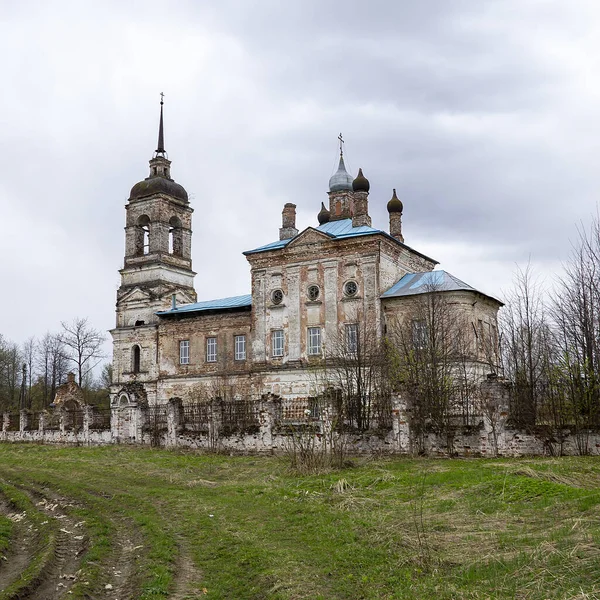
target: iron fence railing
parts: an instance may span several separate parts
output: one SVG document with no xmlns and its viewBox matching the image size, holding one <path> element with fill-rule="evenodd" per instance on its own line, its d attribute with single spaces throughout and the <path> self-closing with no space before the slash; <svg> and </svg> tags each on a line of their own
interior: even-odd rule
<svg viewBox="0 0 600 600">
<path fill-rule="evenodd" d="M 217 402 L 214 406 L 221 410 L 221 426 L 223 435 L 228 435 L 236 433 L 256 433 L 259 429 L 259 402 L 255 400 L 232 400 Z"/>
<path fill-rule="evenodd" d="M 93 407 L 91 411 L 89 425 L 89 429 L 97 431 L 109 430 L 111 427 L 111 408 L 99 407 Z"/>
<path fill-rule="evenodd" d="M 10 413 L 9 416 L 9 421 L 7 429 L 7 431 L 19 431 L 20 429 L 20 414 L 18 413 Z"/>
<path fill-rule="evenodd" d="M 165 431 L 168 429 L 167 414 L 167 404 L 162 405 L 156 405 L 150 406 L 145 409 L 145 418 L 143 427 L 144 431 L 149 431 L 156 432 Z"/>
<path fill-rule="evenodd" d="M 39 429 L 40 416 L 41 412 L 33 412 L 28 414 L 28 421 L 27 430 L 31 431 L 35 431 Z"/>
<path fill-rule="evenodd" d="M 184 431 L 201 433 L 205 433 L 209 431 L 210 409 L 210 405 L 207 403 L 189 403 L 182 406 L 182 425 Z"/>
<path fill-rule="evenodd" d="M 71 431 L 76 433 L 83 430 L 83 424 L 84 414 L 82 409 L 68 409 L 63 411 L 64 427 L 66 431 Z"/>
<path fill-rule="evenodd" d="M 308 423 L 321 418 L 321 408 L 316 398 L 305 398 L 297 399 L 293 398 L 278 400 L 275 404 L 275 423 L 278 425 L 288 425 Z"/>
<path fill-rule="evenodd" d="M 51 431 L 60 429 L 60 414 L 57 412 L 48 412 L 45 416 L 44 425 L 44 429 Z"/>
</svg>

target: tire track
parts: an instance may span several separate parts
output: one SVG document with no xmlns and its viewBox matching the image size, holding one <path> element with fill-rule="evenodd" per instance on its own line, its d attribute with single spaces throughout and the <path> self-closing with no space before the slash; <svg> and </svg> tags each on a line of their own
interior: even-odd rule
<svg viewBox="0 0 600 600">
<path fill-rule="evenodd" d="M 66 596 L 78 577 L 82 557 L 87 547 L 88 539 L 82 522 L 71 517 L 66 508 L 74 505 L 64 498 L 50 499 L 35 489 L 23 489 L 34 501 L 38 509 L 47 516 L 48 520 L 55 520 L 56 534 L 54 549 L 51 557 L 34 583 L 25 594 L 19 594 L 19 600 L 56 600 Z"/>
<path fill-rule="evenodd" d="M 87 504 L 83 501 L 66 498 L 47 488 L 39 489 L 29 488 L 28 492 L 38 498 L 37 506 L 50 516 L 60 521 L 58 545 L 53 568 L 46 571 L 45 578 L 41 585 L 31 595 L 27 596 L 27 600 L 55 600 L 69 596 L 71 588 L 79 590 L 83 596 L 90 599 L 100 597 L 117 600 L 134 600 L 139 597 L 140 581 L 138 565 L 145 549 L 141 534 L 121 517 L 115 518 L 112 510 L 97 505 L 97 500 Z M 85 522 L 69 514 L 69 509 L 84 508 L 100 513 L 112 529 L 110 542 L 112 550 L 97 563 L 84 563 L 85 552 L 92 542 L 85 527 Z M 99 569 L 93 582 L 87 582 L 90 567 Z M 102 502 L 107 502 L 107 498 L 102 498 Z"/>
<path fill-rule="evenodd" d="M 201 583 L 202 579 L 202 575 L 200 571 L 196 566 L 188 550 L 186 545 L 181 542 L 178 545 L 179 551 L 175 566 L 175 571 L 174 576 L 175 584 L 169 596 L 173 600 L 188 600 L 194 598 L 199 598 L 208 592 Z"/>
<path fill-rule="evenodd" d="M 20 511 L 0 494 L 0 514 L 13 521 L 13 531 L 7 553 L 0 561 L 0 592 L 7 589 L 19 580 L 39 548 L 40 534 L 35 528 L 34 524 L 27 519 L 26 514 Z"/>
</svg>

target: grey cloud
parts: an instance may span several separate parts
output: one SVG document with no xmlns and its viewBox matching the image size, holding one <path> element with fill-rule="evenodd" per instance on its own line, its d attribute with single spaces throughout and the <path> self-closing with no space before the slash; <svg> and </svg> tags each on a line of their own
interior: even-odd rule
<svg viewBox="0 0 600 600">
<path fill-rule="evenodd" d="M 357 2 L 185 2 L 169 5 L 153 0 L 143 3 L 105 2 L 101 12 L 82 2 L 12 3 L 0 28 L 0 49 L 7 58 L 6 74 L 9 84 L 0 99 L 2 181 L 0 185 L 0 206 L 23 230 L 20 236 L 4 236 L 4 244 L 19 245 L 0 272 L 7 288 L 21 290 L 18 306 L 5 293 L 0 305 L 4 318 L 0 332 L 17 340 L 58 327 L 60 320 L 85 315 L 99 328 L 110 329 L 123 246 L 124 205 L 132 185 L 147 175 L 147 163 L 156 144 L 157 92 L 166 91 L 166 140 L 175 179 L 187 188 L 195 208 L 193 258 L 201 298 L 247 292 L 250 283 L 242 251 L 277 239 L 283 203 L 296 202 L 301 226 L 314 224 L 336 160 L 336 135 L 344 131 L 348 161 L 354 173 L 362 166 L 371 183 L 370 207 L 375 226 L 387 228 L 386 204 L 394 186 L 405 205 L 404 226 L 408 243 L 445 263 L 445 250 L 458 277 L 472 274 L 489 294 L 508 284 L 499 275 L 530 254 L 543 265 L 553 265 L 567 254 L 575 223 L 595 210 L 597 181 L 594 154 L 598 137 L 598 108 L 584 59 L 594 49 L 590 24 L 600 13 L 595 3 L 582 3 L 575 12 L 562 3 L 512 2 Z"/>
</svg>

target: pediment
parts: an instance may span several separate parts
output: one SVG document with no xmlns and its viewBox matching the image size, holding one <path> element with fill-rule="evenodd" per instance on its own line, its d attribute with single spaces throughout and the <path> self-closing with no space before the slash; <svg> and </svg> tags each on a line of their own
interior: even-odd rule
<svg viewBox="0 0 600 600">
<path fill-rule="evenodd" d="M 173 293 L 176 297 L 176 301 L 178 305 L 185 304 L 190 304 L 196 302 L 196 298 L 190 294 L 178 288 L 173 287 L 163 293 L 161 297 L 163 301 L 168 300 L 169 303 L 171 303 Z"/>
<path fill-rule="evenodd" d="M 285 248 L 290 248 L 298 246 L 307 245 L 319 244 L 330 241 L 333 237 L 310 227 L 309 227 L 296 236 Z"/>
<path fill-rule="evenodd" d="M 143 302 L 147 302 L 150 298 L 150 294 L 140 288 L 136 287 L 128 292 L 118 300 L 118 304 L 126 304 Z"/>
</svg>

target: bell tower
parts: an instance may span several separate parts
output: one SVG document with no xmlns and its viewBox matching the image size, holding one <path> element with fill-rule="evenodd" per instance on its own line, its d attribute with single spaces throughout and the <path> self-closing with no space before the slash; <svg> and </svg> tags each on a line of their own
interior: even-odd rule
<svg viewBox="0 0 600 600">
<path fill-rule="evenodd" d="M 149 163 L 149 176 L 132 187 L 126 208 L 125 245 L 124 267 L 120 270 L 121 284 L 117 293 L 117 328 L 153 324 L 157 322 L 156 311 L 168 308 L 175 294 L 178 303 L 188 303 L 197 301 L 193 283 L 195 274 L 192 269 L 191 252 L 191 222 L 193 210 L 190 206 L 186 190 L 171 178 L 171 163 L 165 150 L 163 118 L 163 97 L 161 93 L 159 130 L 157 148 Z"/>
</svg>

